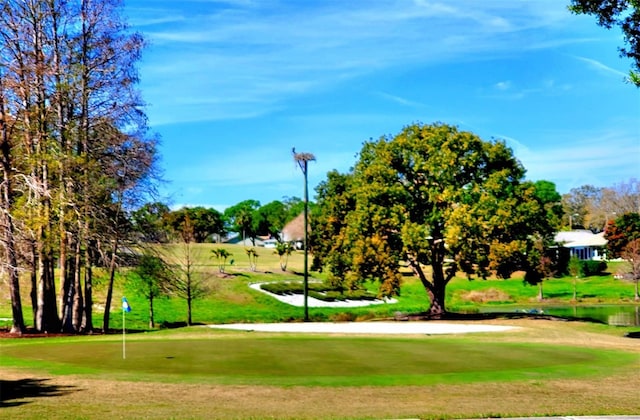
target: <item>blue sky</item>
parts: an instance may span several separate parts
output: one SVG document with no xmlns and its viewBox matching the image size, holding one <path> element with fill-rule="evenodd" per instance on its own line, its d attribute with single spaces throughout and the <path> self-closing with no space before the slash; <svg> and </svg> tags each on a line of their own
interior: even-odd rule
<svg viewBox="0 0 640 420">
<path fill-rule="evenodd" d="M 132 27 L 145 35 L 149 43 L 139 67 L 142 91 L 152 129 L 161 136 L 161 165 L 167 182 L 160 189 L 173 207 L 201 205 L 221 209 L 249 198 L 263 203 L 303 194 L 303 176 L 291 157 L 291 148 L 316 155 L 317 161 L 309 164 L 310 195 L 329 170 L 347 171 L 354 163 L 364 141 L 398 133 L 407 124 L 444 122 L 475 133 L 484 139 L 504 139 L 527 170 L 527 179 L 553 181 L 561 193 L 586 184 L 604 187 L 640 177 L 640 90 L 623 81 L 631 63 L 617 54 L 623 40 L 619 31 L 598 27 L 594 17 L 571 15 L 562 0 L 509 1 L 505 0 L 353 0 L 127 0 L 124 12 Z"/>
</svg>

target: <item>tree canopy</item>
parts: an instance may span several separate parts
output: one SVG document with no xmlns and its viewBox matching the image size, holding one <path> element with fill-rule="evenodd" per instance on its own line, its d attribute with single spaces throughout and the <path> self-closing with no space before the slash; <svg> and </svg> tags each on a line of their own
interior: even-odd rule
<svg viewBox="0 0 640 420">
<path fill-rule="evenodd" d="M 608 257 L 613 258 L 619 258 L 625 250 L 628 244 L 640 238 L 640 213 L 626 213 L 609 222 L 606 227 L 605 236 L 607 240 L 607 247 Z"/>
<path fill-rule="evenodd" d="M 421 281 L 430 298 L 429 315 L 439 316 L 445 313 L 445 287 L 459 269 L 471 275 L 486 275 L 492 263 L 503 267 L 503 271 L 532 268 L 533 263 L 527 260 L 527 251 L 533 249 L 535 239 L 548 239 L 554 230 L 547 217 L 550 192 L 543 193 L 533 183 L 523 181 L 525 170 L 502 141 L 484 141 L 471 132 L 460 131 L 455 127 L 438 123 L 430 125 L 414 124 L 405 128 L 393 138 L 385 137 L 364 144 L 353 171 L 345 176 L 332 171 L 318 189 L 318 218 L 314 220 L 314 248 L 320 262 L 328 266 L 334 280 L 353 284 L 368 280 L 379 281 L 381 296 L 399 293 L 402 265 L 407 265 Z"/>
<path fill-rule="evenodd" d="M 260 207 L 260 203 L 258 200 L 245 200 L 227 208 L 224 213 L 224 216 L 227 221 L 229 230 L 236 232 L 242 235 L 243 241 L 248 237 L 254 240 L 256 235 L 254 228 L 254 212 Z"/>
<path fill-rule="evenodd" d="M 2 245 L 4 254 L 2 270 L 9 272 L 15 333 L 24 330 L 20 297 L 18 271 L 29 272 L 33 278 L 31 295 L 35 328 L 40 331 L 93 331 L 92 267 L 99 263 L 109 267 L 109 283 L 104 307 L 109 308 L 119 246 L 130 233 L 130 225 L 125 215 L 147 193 L 152 192 L 156 160 L 156 139 L 149 133 L 142 101 L 137 90 L 138 74 L 136 66 L 145 43 L 140 34 L 130 31 L 121 13 L 121 2 L 117 0 L 83 1 L 30 1 L 7 0 L 0 3 L 0 142 L 2 179 L 0 196 Z M 108 329 L 108 309 L 104 315 L 103 328 Z"/>
<path fill-rule="evenodd" d="M 163 217 L 168 228 L 176 235 L 181 236 L 184 231 L 184 225 L 189 218 L 190 230 L 193 236 L 193 240 L 198 243 L 203 243 L 213 235 L 224 236 L 226 232 L 223 215 L 215 209 L 200 206 L 196 207 L 184 207 L 178 210 L 168 213 Z"/>
<path fill-rule="evenodd" d="M 629 58 L 633 61 L 629 75 L 629 81 L 640 88 L 640 2 L 637 0 L 571 0 L 571 4 L 569 8 L 573 13 L 580 14 L 587 14 L 596 16 L 599 25 L 609 29 L 613 27 L 619 27 L 623 34 L 625 46 L 619 48 L 621 56 Z"/>
<path fill-rule="evenodd" d="M 597 187 L 590 185 L 584 185 L 577 188 L 573 188 L 567 193 L 562 196 L 562 206 L 564 214 L 561 224 L 567 228 L 581 228 L 599 232 L 605 229 L 606 224 L 618 216 L 628 213 L 634 213 L 640 211 L 640 182 L 634 178 L 626 182 L 621 182 L 608 187 Z"/>
</svg>

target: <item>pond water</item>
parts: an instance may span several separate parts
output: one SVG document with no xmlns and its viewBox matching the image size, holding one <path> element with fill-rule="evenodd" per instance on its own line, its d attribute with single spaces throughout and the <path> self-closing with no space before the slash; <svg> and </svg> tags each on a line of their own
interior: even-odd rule
<svg viewBox="0 0 640 420">
<path fill-rule="evenodd" d="M 521 312 L 538 313 L 569 318 L 593 319 L 610 325 L 623 326 L 640 326 L 640 305 L 604 305 L 582 306 L 568 306 L 525 306 L 514 308 L 515 307 L 493 306 L 479 307 L 479 312 L 483 313 L 504 312 Z"/>
</svg>

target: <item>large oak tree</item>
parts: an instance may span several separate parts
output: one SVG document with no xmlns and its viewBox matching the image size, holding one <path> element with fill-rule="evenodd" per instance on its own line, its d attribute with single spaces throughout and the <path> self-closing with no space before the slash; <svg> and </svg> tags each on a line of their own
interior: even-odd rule
<svg viewBox="0 0 640 420">
<path fill-rule="evenodd" d="M 421 281 L 430 299 L 429 316 L 438 317 L 446 313 L 445 300 L 446 286 L 459 269 L 472 274 L 487 275 L 491 263 L 532 270 L 536 263 L 527 259 L 528 251 L 532 250 L 536 240 L 548 240 L 554 230 L 547 218 L 546 196 L 533 183 L 524 181 L 525 170 L 506 145 L 498 141 L 484 141 L 475 135 L 444 124 L 423 125 L 415 124 L 407 127 L 394 137 L 384 137 L 364 144 L 352 173 L 343 176 L 332 172 L 328 180 L 319 187 L 318 204 L 314 249 L 322 263 L 328 265 L 334 279 L 339 278 L 350 284 L 371 280 L 380 282 L 380 295 L 391 295 L 399 292 L 401 279 L 400 266 L 407 265 Z"/>
</svg>

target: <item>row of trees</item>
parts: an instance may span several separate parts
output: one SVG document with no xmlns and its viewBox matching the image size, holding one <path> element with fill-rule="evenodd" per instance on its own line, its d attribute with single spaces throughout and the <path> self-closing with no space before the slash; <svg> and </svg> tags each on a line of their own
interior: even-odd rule
<svg viewBox="0 0 640 420">
<path fill-rule="evenodd" d="M 120 14 L 120 0 L 80 1 L 5 0 L 0 5 L 0 166 L 2 181 L 0 185 L 0 237 L 3 252 L 2 269 L 8 278 L 12 302 L 13 319 L 12 332 L 22 332 L 25 327 L 20 296 L 19 273 L 30 273 L 34 325 L 38 331 L 89 331 L 93 330 L 92 309 L 93 267 L 98 264 L 108 267 L 111 274 L 105 308 L 110 306 L 117 252 L 123 238 L 124 214 L 151 184 L 156 158 L 156 140 L 149 134 L 141 100 L 135 87 L 138 80 L 136 64 L 144 44 L 141 35 L 130 31 Z M 105 310 L 102 328 L 109 329 L 109 311 Z"/>
<path fill-rule="evenodd" d="M 259 236 L 270 236 L 279 239 L 284 226 L 302 212 L 304 204 L 298 197 L 292 197 L 281 200 L 274 200 L 262 206 L 258 200 L 245 200 L 229 207 L 222 213 L 213 208 L 197 207 L 185 207 L 177 210 L 171 211 L 167 205 L 158 202 L 146 204 L 131 213 L 132 228 L 144 242 L 154 242 L 158 243 L 180 241 L 180 236 L 175 233 L 181 231 L 185 220 L 189 219 L 193 229 L 194 241 L 200 243 L 210 241 L 224 237 L 230 232 L 236 232 L 244 239 L 249 238 L 255 245 L 255 239 Z"/>
<path fill-rule="evenodd" d="M 598 187 L 587 185 L 572 189 L 562 196 L 562 206 L 564 214 L 562 221 L 563 227 L 567 229 L 587 229 L 597 232 L 603 231 L 608 223 L 624 215 L 640 212 L 640 182 L 636 179 L 631 179 L 627 182 L 623 182 L 609 187 Z"/>
<path fill-rule="evenodd" d="M 194 301 L 203 297 L 212 291 L 215 285 L 208 281 L 212 274 L 197 265 L 208 259 L 215 260 L 219 273 L 224 274 L 228 259 L 233 256 L 227 249 L 219 247 L 209 249 L 192 245 L 196 242 L 196 223 L 192 221 L 189 209 L 182 209 L 176 213 L 185 214 L 181 221 L 169 228 L 170 234 L 178 243 L 174 246 L 148 246 L 144 243 L 138 243 L 136 260 L 128 274 L 127 279 L 126 289 L 132 291 L 138 296 L 144 296 L 149 305 L 149 327 L 154 329 L 154 302 L 157 297 L 174 296 L 184 300 L 187 306 L 187 325 L 192 325 L 192 307 Z M 279 254 L 281 271 L 286 271 L 288 259 L 294 248 L 291 244 L 278 241 L 273 253 Z M 245 248 L 245 253 L 249 260 L 250 271 L 256 271 L 257 267 L 258 253 L 254 247 Z M 195 215 L 202 212 L 196 207 Z"/>
</svg>

